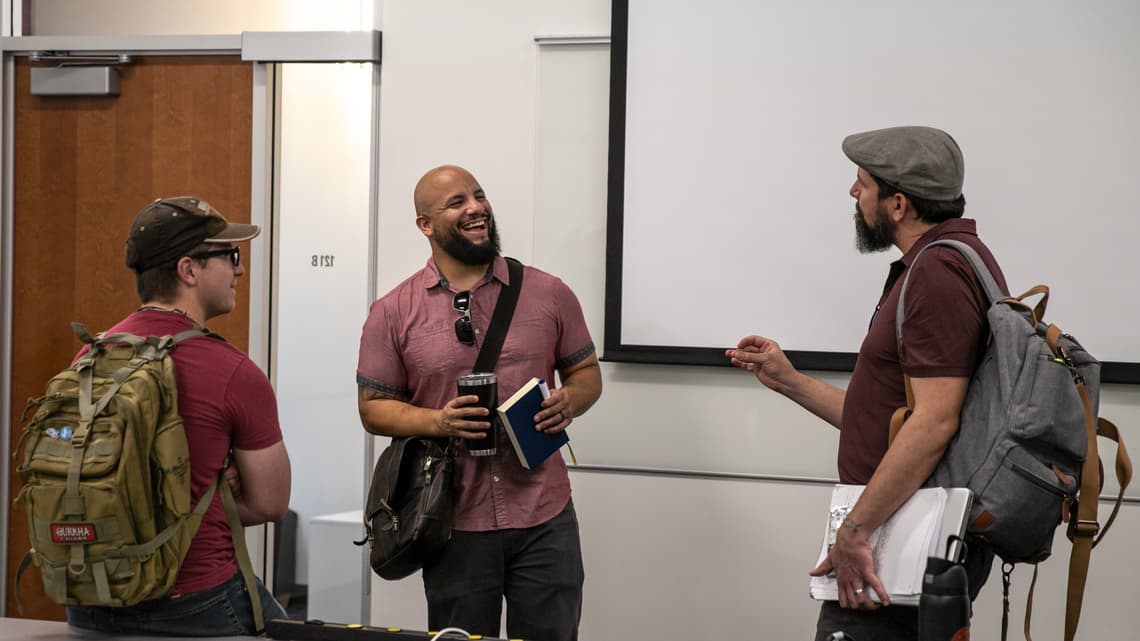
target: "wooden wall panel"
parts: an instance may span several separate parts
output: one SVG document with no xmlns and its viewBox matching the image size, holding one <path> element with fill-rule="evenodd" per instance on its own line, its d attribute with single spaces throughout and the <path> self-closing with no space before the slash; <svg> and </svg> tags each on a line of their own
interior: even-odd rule
<svg viewBox="0 0 1140 641">
<path fill-rule="evenodd" d="M 17 61 L 15 89 L 14 293 L 11 443 L 18 443 L 22 427 L 19 416 L 27 399 L 39 395 L 48 378 L 67 364 L 79 346 L 68 327 L 71 320 L 85 322 L 92 331 L 103 330 L 139 306 L 133 273 L 123 265 L 125 241 L 131 220 L 140 208 L 155 198 L 194 194 L 209 201 L 232 221 L 249 223 L 252 142 L 252 66 L 232 56 L 153 56 L 121 67 L 121 95 L 116 97 L 31 97 L 28 61 Z M 248 344 L 248 284 L 246 277 L 239 281 L 237 310 L 208 324 L 244 351 Z M 17 616 L 12 581 L 15 569 L 29 545 L 24 514 L 18 505 L 11 513 L 9 537 L 8 616 Z M 38 572 L 30 571 L 20 586 L 27 618 L 63 619 L 63 610 L 44 598 Z M 19 480 L 14 468 L 10 480 L 13 498 L 18 491 Z"/>
</svg>

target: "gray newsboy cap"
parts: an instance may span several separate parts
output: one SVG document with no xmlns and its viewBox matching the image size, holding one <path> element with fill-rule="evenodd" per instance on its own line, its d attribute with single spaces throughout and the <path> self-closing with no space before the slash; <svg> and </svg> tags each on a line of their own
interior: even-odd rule
<svg viewBox="0 0 1140 641">
<path fill-rule="evenodd" d="M 922 198 L 941 201 L 955 200 L 961 195 L 964 178 L 964 160 L 959 146 L 950 135 L 939 129 L 922 126 L 901 126 L 858 133 L 847 136 L 842 143 L 843 152 L 852 162 L 889 184 L 906 193 Z"/>
</svg>

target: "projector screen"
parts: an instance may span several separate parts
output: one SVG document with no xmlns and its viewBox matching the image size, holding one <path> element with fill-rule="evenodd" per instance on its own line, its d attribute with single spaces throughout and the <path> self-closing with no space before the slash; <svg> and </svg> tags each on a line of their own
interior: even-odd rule
<svg viewBox="0 0 1140 641">
<path fill-rule="evenodd" d="M 1140 383 L 1140 334 L 1135 325 L 1140 306 L 1140 212 L 1133 190 L 1140 179 L 1140 4 L 1133 0 L 1076 3 L 1059 0 L 865 2 L 768 0 L 613 0 L 605 360 L 615 361 L 726 365 L 722 350 L 754 332 L 777 340 L 802 369 L 850 370 L 896 251 L 865 255 L 854 249 L 853 199 L 847 194 L 857 170 L 841 152 L 840 142 L 849 133 L 897 125 L 927 124 L 951 132 L 965 153 L 967 213 L 999 260 L 1014 295 L 1044 283 L 1052 293 L 1046 319 L 1074 335 L 1104 364 L 1104 381 Z"/>
</svg>

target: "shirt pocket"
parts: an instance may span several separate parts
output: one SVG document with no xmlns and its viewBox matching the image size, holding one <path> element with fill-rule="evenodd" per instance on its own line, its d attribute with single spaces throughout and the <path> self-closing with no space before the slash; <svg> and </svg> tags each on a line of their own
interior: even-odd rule
<svg viewBox="0 0 1140 641">
<path fill-rule="evenodd" d="M 472 360 L 475 354 L 474 347 L 463 344 L 456 338 L 451 322 L 431 325 L 420 325 L 408 329 L 405 357 L 421 379 L 429 379 L 436 375 L 452 371 L 454 367 L 453 363 L 459 358 L 468 358 L 460 355 L 470 351 Z"/>
</svg>

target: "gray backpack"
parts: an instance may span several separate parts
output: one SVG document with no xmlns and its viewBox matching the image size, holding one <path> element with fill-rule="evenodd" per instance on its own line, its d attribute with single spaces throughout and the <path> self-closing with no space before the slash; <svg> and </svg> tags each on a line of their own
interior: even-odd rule
<svg viewBox="0 0 1140 641">
<path fill-rule="evenodd" d="M 1042 321 L 1048 299 L 1048 288 L 1040 285 L 1015 298 L 1004 296 L 980 256 L 964 242 L 940 239 L 928 245 L 953 247 L 969 260 L 988 295 L 990 339 L 986 352 L 969 385 L 956 434 L 926 485 L 970 488 L 975 495 L 966 530 L 969 538 L 989 546 L 1007 565 L 1019 562 L 1036 563 L 1050 557 L 1055 528 L 1063 521 L 1068 523 L 1067 536 L 1073 542 L 1065 639 L 1072 639 L 1077 626 L 1090 552 L 1113 522 L 1131 476 L 1131 463 L 1115 425 L 1097 417 L 1100 365 L 1073 337 Z M 1102 528 L 1097 521 L 1098 494 L 1104 482 L 1095 438 L 1099 435 L 1117 442 L 1116 471 L 1120 492 L 1113 511 Z M 903 282 L 897 310 L 896 333 L 902 351 L 902 325 L 907 279 Z M 890 423 L 892 439 L 910 412 L 910 407 L 898 410 Z M 905 377 L 908 405 L 914 404 L 909 377 Z M 1043 295 L 1033 308 L 1023 299 Z M 1009 570 L 1003 572 L 1008 597 Z"/>
</svg>

